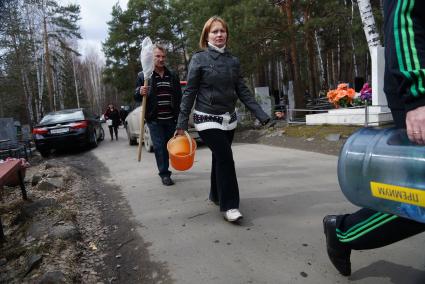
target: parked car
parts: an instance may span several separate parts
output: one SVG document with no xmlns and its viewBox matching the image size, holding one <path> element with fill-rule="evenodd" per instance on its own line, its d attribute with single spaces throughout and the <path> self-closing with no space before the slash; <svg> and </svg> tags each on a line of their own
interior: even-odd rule
<svg viewBox="0 0 425 284">
<path fill-rule="evenodd" d="M 126 129 L 129 145 L 137 145 L 138 143 L 139 134 L 141 125 L 140 120 L 141 105 L 129 113 L 125 120 Z M 144 133 L 144 143 L 145 149 L 149 152 L 153 152 L 153 144 L 150 135 L 149 129 L 145 122 Z"/>
<path fill-rule="evenodd" d="M 106 120 L 104 114 L 102 114 L 99 119 L 101 123 L 106 123 Z"/>
<path fill-rule="evenodd" d="M 141 107 L 139 106 L 129 113 L 125 120 L 127 136 L 128 137 L 129 145 L 137 145 L 139 136 L 140 128 L 140 117 Z M 149 130 L 145 122 L 144 133 L 144 145 L 145 149 L 149 152 L 153 152 L 153 145 Z M 189 115 L 189 127 L 188 132 L 195 140 L 200 141 L 199 135 L 194 127 L 192 115 Z M 180 83 L 182 87 L 186 86 L 186 81 L 181 81 Z"/>
<path fill-rule="evenodd" d="M 99 141 L 104 140 L 104 131 L 101 125 L 100 119 L 90 112 L 88 109 L 67 109 L 46 114 L 32 132 L 36 147 L 43 157 L 49 155 L 51 149 L 55 149 L 70 146 L 86 146 L 97 147 Z"/>
</svg>

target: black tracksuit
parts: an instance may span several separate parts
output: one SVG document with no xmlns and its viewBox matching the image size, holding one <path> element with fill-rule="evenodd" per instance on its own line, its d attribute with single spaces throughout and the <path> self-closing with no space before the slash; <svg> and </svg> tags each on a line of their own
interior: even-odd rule
<svg viewBox="0 0 425 284">
<path fill-rule="evenodd" d="M 425 0 L 384 0 L 385 32 L 385 73 L 384 90 L 397 127 L 405 128 L 406 112 L 425 105 Z M 387 245 L 425 231 L 425 224 L 400 217 L 363 208 L 353 214 L 341 215 L 337 217 L 337 236 L 341 243 L 354 250 L 371 249 Z"/>
</svg>

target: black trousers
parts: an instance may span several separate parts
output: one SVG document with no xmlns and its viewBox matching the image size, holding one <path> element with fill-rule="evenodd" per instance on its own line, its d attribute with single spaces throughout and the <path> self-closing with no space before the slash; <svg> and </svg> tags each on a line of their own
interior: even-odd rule
<svg viewBox="0 0 425 284">
<path fill-rule="evenodd" d="M 425 231 L 425 224 L 393 215 L 379 212 L 369 209 L 364 208 L 352 214 L 342 215 L 337 217 L 337 236 L 339 241 L 352 249 L 357 250 L 372 249 L 382 247 L 396 242 Z"/>
<path fill-rule="evenodd" d="M 425 93 L 421 93 L 425 77 L 419 70 L 425 67 L 425 1 L 413 0 L 384 0 L 385 28 L 385 74 L 384 89 L 397 128 L 405 128 L 406 109 L 411 109 L 425 104 Z M 363 208 L 352 214 L 338 216 L 336 233 L 339 241 L 354 250 L 371 249 L 385 246 L 425 231 L 425 224 L 400 217 Z M 412 39 L 407 41 L 402 38 Z M 411 20 L 412 25 L 408 24 Z"/>
<path fill-rule="evenodd" d="M 212 153 L 211 182 L 210 195 L 210 200 L 220 203 L 220 211 L 226 211 L 230 209 L 235 209 L 239 208 L 239 191 L 231 146 L 234 135 L 234 130 L 228 131 L 217 129 L 207 129 L 209 130 L 198 131 L 199 135 L 204 142 L 210 149 Z"/>
<path fill-rule="evenodd" d="M 113 139 L 113 135 L 115 131 L 115 136 L 117 140 L 118 138 L 118 125 L 110 125 L 112 126 L 108 126 L 110 134 L 111 140 Z"/>
</svg>

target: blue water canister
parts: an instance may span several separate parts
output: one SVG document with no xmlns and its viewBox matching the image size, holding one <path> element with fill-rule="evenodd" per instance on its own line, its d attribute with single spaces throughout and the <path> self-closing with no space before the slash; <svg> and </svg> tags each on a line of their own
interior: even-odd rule
<svg viewBox="0 0 425 284">
<path fill-rule="evenodd" d="M 410 142 L 405 130 L 391 128 L 385 129 L 363 128 L 349 137 L 341 151 L 338 162 L 338 179 L 342 191 L 349 201 L 356 205 L 396 215 L 425 223 L 425 147 Z"/>
</svg>

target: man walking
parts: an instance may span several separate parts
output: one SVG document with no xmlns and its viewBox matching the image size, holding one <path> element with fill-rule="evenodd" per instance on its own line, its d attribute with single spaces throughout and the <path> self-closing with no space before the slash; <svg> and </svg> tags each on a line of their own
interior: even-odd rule
<svg viewBox="0 0 425 284">
<path fill-rule="evenodd" d="M 411 141 L 420 145 L 425 145 L 425 12 L 425 1 L 403 0 L 384 0 L 385 32 L 385 73 L 384 90 L 388 101 L 388 105 L 391 110 L 396 127 L 406 129 L 408 137 Z M 323 222 L 326 238 L 328 255 L 333 265 L 342 275 L 347 276 L 351 274 L 351 264 L 350 260 L 351 250 L 361 250 L 379 248 L 396 242 L 425 231 L 425 224 L 397 216 L 364 208 L 352 214 L 340 215 L 329 215 L 324 218 Z"/>
<path fill-rule="evenodd" d="M 175 184 L 171 178 L 171 172 L 169 169 L 169 158 L 166 146 L 167 142 L 173 135 L 176 128 L 176 123 L 180 109 L 180 105 L 182 94 L 179 77 L 176 73 L 170 70 L 165 66 L 166 58 L 166 51 L 164 47 L 156 44 L 153 51 L 154 59 L 154 71 L 149 81 L 148 87 L 144 87 L 144 77 L 143 72 L 139 72 L 137 79 L 136 91 L 134 96 L 135 100 L 140 102 L 143 98 L 147 98 L 145 119 L 151 135 L 157 165 L 162 183 L 167 186 Z"/>
</svg>

